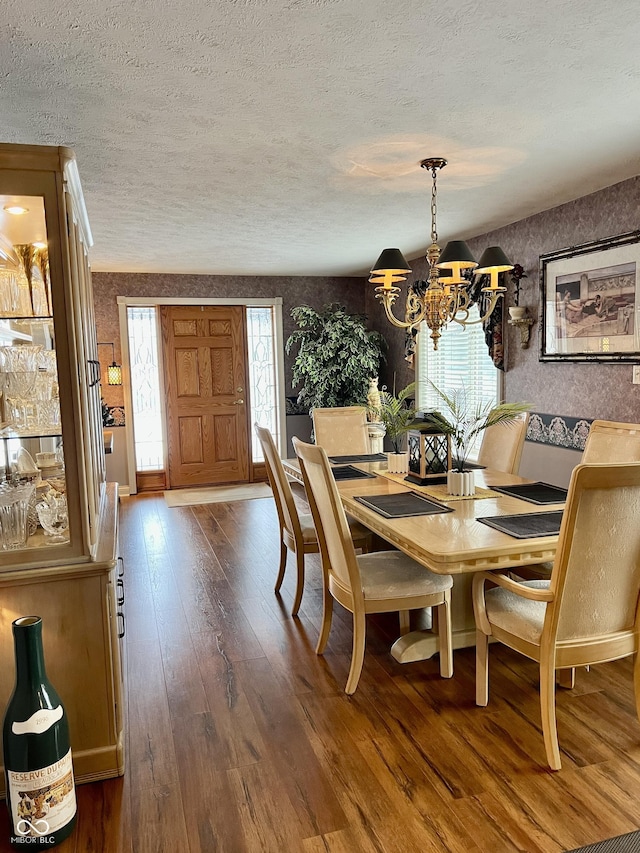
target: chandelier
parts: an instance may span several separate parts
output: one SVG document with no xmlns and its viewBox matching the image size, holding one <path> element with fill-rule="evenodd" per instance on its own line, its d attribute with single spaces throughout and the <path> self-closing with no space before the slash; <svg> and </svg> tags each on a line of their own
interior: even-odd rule
<svg viewBox="0 0 640 853">
<path fill-rule="evenodd" d="M 369 282 L 376 285 L 376 298 L 382 302 L 388 320 L 397 328 L 414 329 L 424 320 L 430 331 L 434 349 L 437 350 L 441 332 L 451 321 L 463 326 L 481 323 L 489 317 L 506 288 L 498 285 L 499 272 L 510 270 L 513 266 L 499 246 L 487 248 L 477 263 L 465 241 L 449 241 L 442 252 L 437 242 L 438 238 L 436 223 L 437 199 L 436 177 L 438 171 L 448 164 L 446 159 L 434 157 L 421 160 L 420 166 L 430 171 L 432 176 L 431 211 L 431 242 L 426 255 L 429 266 L 427 289 L 422 296 L 410 286 L 406 303 L 405 320 L 398 320 L 393 313 L 393 306 L 401 291 L 397 284 L 404 281 L 411 270 L 401 251 L 396 248 L 384 249 L 374 266 Z M 470 310 L 474 302 L 471 294 L 472 276 L 489 274 L 489 283 L 480 290 L 484 296 L 481 318 L 470 321 Z"/>
</svg>

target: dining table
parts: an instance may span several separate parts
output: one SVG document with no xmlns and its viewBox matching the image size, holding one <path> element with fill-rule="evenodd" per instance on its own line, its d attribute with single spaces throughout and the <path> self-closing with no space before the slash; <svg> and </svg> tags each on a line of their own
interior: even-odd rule
<svg viewBox="0 0 640 853">
<path fill-rule="evenodd" d="M 452 575 L 454 580 L 452 592 L 452 632 L 454 649 L 474 646 L 476 634 L 471 592 L 473 573 L 480 571 L 505 570 L 552 561 L 555 556 L 559 533 L 518 539 L 478 520 L 484 518 L 562 511 L 564 502 L 537 505 L 514 496 L 495 491 L 490 488 L 530 483 L 531 481 L 512 474 L 486 469 L 475 470 L 476 494 L 472 497 L 451 496 L 446 493 L 446 486 L 420 486 L 406 481 L 403 475 L 389 474 L 383 461 L 352 463 L 355 469 L 375 476 L 361 479 L 335 479 L 345 510 L 390 545 L 402 551 L 434 573 Z M 450 510 L 430 515 L 388 518 L 357 499 L 409 491 L 420 493 Z M 397 639 L 390 650 L 394 658 L 402 663 L 428 659 L 439 651 L 437 634 L 432 628 L 409 631 Z M 298 458 L 283 460 L 284 469 L 292 480 L 303 483 Z"/>
</svg>

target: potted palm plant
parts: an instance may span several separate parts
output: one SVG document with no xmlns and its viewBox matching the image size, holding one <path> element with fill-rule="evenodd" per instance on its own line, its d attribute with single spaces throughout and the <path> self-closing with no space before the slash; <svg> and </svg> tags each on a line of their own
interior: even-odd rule
<svg viewBox="0 0 640 853">
<path fill-rule="evenodd" d="M 415 391 L 415 383 L 411 383 L 396 395 L 387 391 L 385 386 L 380 392 L 380 404 L 369 409 L 375 420 L 381 422 L 385 429 L 386 435 L 390 440 L 394 451 L 387 454 L 387 470 L 391 473 L 406 473 L 408 469 L 408 453 L 403 448 L 404 441 L 403 436 L 409 430 L 415 419 L 415 409 L 413 403 L 413 395 Z"/>
<path fill-rule="evenodd" d="M 425 419 L 451 438 L 452 450 L 452 468 L 448 475 L 447 482 L 449 493 L 459 495 L 475 494 L 475 485 L 473 471 L 465 471 L 465 466 L 475 440 L 479 433 L 493 425 L 512 422 L 531 407 L 528 403 L 479 403 L 472 405 L 469 401 L 464 387 L 447 393 L 436 387 L 434 383 L 429 382 L 443 404 L 444 413 L 437 411 L 426 413 Z"/>
</svg>

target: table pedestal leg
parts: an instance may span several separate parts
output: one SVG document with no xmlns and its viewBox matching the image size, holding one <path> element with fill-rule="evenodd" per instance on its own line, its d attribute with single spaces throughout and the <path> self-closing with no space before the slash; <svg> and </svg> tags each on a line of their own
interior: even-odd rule
<svg viewBox="0 0 640 853">
<path fill-rule="evenodd" d="M 454 583 L 452 591 L 452 637 L 454 649 L 475 646 L 475 625 L 471 595 L 472 573 L 454 576 Z M 430 631 L 413 631 L 400 637 L 392 646 L 391 653 L 395 660 L 401 663 L 407 663 L 428 659 L 438 652 L 438 635 Z"/>
</svg>

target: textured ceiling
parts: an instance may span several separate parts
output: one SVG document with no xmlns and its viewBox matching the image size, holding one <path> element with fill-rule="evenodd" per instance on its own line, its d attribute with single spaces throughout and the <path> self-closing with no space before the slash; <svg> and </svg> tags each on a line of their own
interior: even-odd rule
<svg viewBox="0 0 640 853">
<path fill-rule="evenodd" d="M 125 0 L 3 0 L 0 39 L 0 141 L 68 145 L 75 149 L 95 242 L 91 255 L 94 270 L 287 275 L 342 275 L 366 273 L 384 246 L 399 246 L 410 259 L 423 253 L 429 241 L 430 176 L 417 165 L 426 156 L 444 156 L 450 161 L 438 178 L 438 230 L 441 241 L 482 233 L 640 173 L 640 27 L 637 0 L 441 0 Z"/>
</svg>

